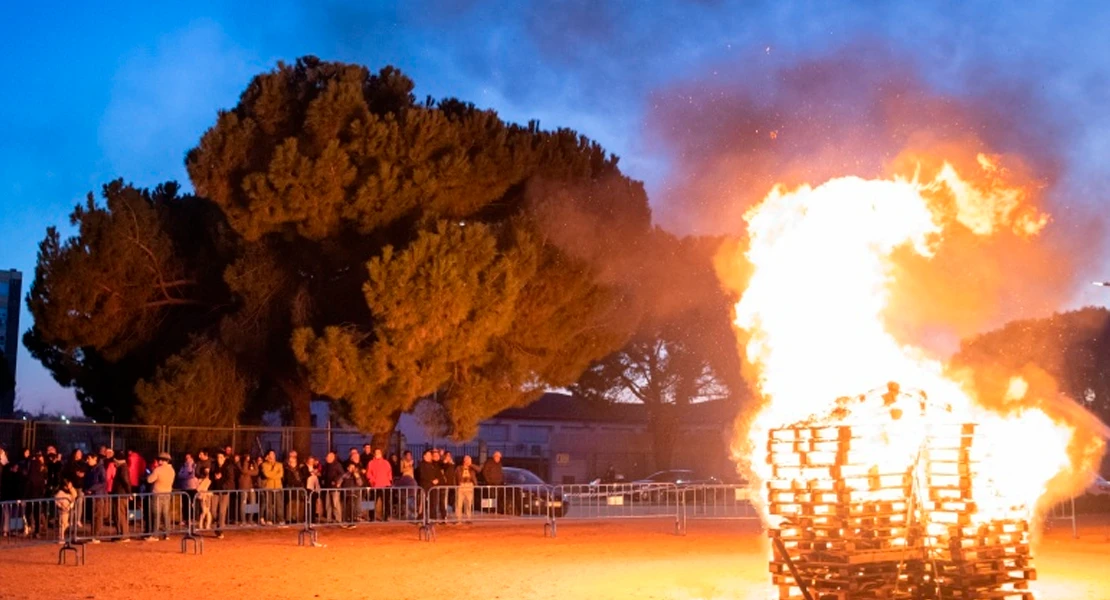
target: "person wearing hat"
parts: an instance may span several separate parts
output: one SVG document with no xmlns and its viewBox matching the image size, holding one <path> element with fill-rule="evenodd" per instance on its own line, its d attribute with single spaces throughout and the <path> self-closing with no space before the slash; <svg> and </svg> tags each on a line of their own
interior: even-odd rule
<svg viewBox="0 0 1110 600">
<path fill-rule="evenodd" d="M 161 524 L 162 540 L 167 539 L 171 521 L 171 495 L 176 475 L 171 463 L 172 459 L 168 452 L 163 452 L 158 455 L 155 467 L 147 477 L 147 481 L 151 486 L 153 494 L 154 510 L 149 541 L 157 541 L 157 535 Z"/>
</svg>

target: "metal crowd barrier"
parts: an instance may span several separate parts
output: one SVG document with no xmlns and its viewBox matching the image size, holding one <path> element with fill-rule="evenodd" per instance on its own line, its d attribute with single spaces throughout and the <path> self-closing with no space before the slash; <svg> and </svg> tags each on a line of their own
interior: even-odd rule
<svg viewBox="0 0 1110 600">
<path fill-rule="evenodd" d="M 36 499 L 34 500 L 17 500 L 0 502 L 0 548 L 13 549 L 49 544 L 64 544 L 68 539 L 71 512 L 59 511 L 59 503 L 53 499 Z"/>
<path fill-rule="evenodd" d="M 1052 527 L 1055 523 L 1062 522 L 1069 523 L 1072 531 L 1073 539 L 1078 539 L 1079 537 L 1077 520 L 1075 508 L 1075 500 L 1073 498 L 1054 505 L 1044 517 L 1044 522 L 1046 527 Z"/>
<path fill-rule="evenodd" d="M 191 542 L 194 553 L 202 553 L 202 543 L 192 532 L 196 516 L 195 503 L 190 494 L 180 491 L 167 493 L 147 493 L 124 495 L 106 494 L 102 495 L 82 496 L 78 501 L 82 506 L 83 520 L 72 524 L 71 543 L 82 548 L 86 544 L 95 544 L 105 541 L 127 541 L 138 539 L 149 541 L 168 540 L 170 536 L 181 536 L 181 552 L 186 553 Z M 83 564 L 83 555 L 79 561 Z"/>
<path fill-rule="evenodd" d="M 626 483 L 622 484 L 579 484 L 552 486 L 554 491 L 562 499 L 562 506 L 558 513 L 552 513 L 551 521 L 552 537 L 556 532 L 557 522 L 563 521 L 646 519 L 673 519 L 676 533 L 681 533 L 682 500 L 678 487 L 672 483 L 657 483 L 645 484 Z"/>
<path fill-rule="evenodd" d="M 684 486 L 679 488 L 682 498 L 682 530 L 685 531 L 687 520 L 750 520 L 757 521 L 762 518 L 752 501 L 752 489 L 747 485 L 719 484 L 715 485 L 700 485 Z"/>
<path fill-rule="evenodd" d="M 360 526 L 390 523 L 408 523 L 418 525 L 420 538 L 424 539 L 430 534 L 426 516 L 428 512 L 427 496 L 420 487 L 393 487 L 377 488 L 363 487 L 358 488 L 330 488 L 312 492 L 308 495 L 309 509 L 306 528 L 307 535 L 313 544 L 317 544 L 317 529 L 334 527 L 351 529 Z"/>
</svg>

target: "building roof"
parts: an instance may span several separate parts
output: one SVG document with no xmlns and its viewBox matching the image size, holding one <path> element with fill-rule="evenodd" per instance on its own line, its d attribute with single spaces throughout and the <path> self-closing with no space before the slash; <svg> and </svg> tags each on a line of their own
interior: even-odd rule
<svg viewBox="0 0 1110 600">
<path fill-rule="evenodd" d="M 588 400 L 571 394 L 552 392 L 548 392 L 527 407 L 507 409 L 495 415 L 493 419 L 522 420 L 621 423 L 634 424 L 646 424 L 648 419 L 645 405 L 637 403 L 608 403 Z M 724 400 L 704 402 L 692 405 L 682 421 L 687 424 L 715 424 L 731 425 L 737 413 L 737 407 L 735 403 Z"/>
</svg>

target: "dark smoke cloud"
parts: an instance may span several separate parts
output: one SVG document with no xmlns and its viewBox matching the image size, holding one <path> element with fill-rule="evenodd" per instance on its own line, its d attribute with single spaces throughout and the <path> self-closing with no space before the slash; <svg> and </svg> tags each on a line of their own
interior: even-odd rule
<svg viewBox="0 0 1110 600">
<path fill-rule="evenodd" d="M 981 81 L 974 95 L 950 96 L 930 90 L 911 58 L 894 54 L 888 45 L 873 43 L 849 45 L 828 55 L 788 62 L 772 59 L 735 65 L 719 65 L 694 78 L 665 87 L 653 93 L 652 109 L 647 118 L 648 138 L 654 148 L 669 155 L 673 165 L 657 203 L 662 220 L 679 230 L 738 230 L 745 209 L 763 198 L 774 184 L 820 183 L 832 177 L 847 175 L 870 177 L 886 174 L 893 161 L 907 150 L 959 144 L 974 152 L 1013 153 L 1032 163 L 1040 178 L 1051 185 L 1060 169 L 1066 124 L 1053 118 L 1032 89 L 1022 83 Z"/>
<path fill-rule="evenodd" d="M 889 46 L 873 42 L 846 46 L 826 56 L 795 61 L 769 60 L 752 65 L 719 65 L 701 76 L 656 91 L 647 131 L 654 148 L 669 155 L 673 164 L 655 204 L 657 219 L 678 231 L 742 234 L 744 213 L 779 183 L 792 188 L 805 183 L 816 185 L 836 176 L 911 176 L 918 165 L 934 172 L 943 158 L 965 173 L 976 170 L 977 153 L 997 155 L 1029 193 L 1033 204 L 1052 214 L 1053 222 L 1040 238 L 1028 240 L 1007 233 L 985 240 L 966 232 L 950 231 L 940 252 L 929 260 L 907 254 L 898 258 L 899 287 L 892 302 L 892 325 L 905 340 L 949 351 L 957 339 L 1008 319 L 1049 313 L 1067 302 L 1102 249 L 1100 220 L 1089 204 L 1073 202 L 1058 186 L 1076 124 L 1054 114 L 1030 81 L 999 78 L 977 70 L 974 92 L 954 96 L 937 91 L 925 81 L 911 56 L 894 53 Z"/>
</svg>

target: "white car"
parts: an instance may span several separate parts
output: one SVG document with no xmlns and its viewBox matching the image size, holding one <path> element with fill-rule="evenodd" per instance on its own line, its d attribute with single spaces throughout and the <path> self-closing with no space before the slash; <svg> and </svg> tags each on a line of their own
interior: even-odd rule
<svg viewBox="0 0 1110 600">
<path fill-rule="evenodd" d="M 1099 496 L 1110 495 L 1110 481 L 1108 481 L 1100 475 L 1096 475 L 1095 479 L 1087 488 L 1086 493 L 1090 495 Z"/>
</svg>

